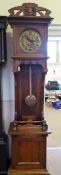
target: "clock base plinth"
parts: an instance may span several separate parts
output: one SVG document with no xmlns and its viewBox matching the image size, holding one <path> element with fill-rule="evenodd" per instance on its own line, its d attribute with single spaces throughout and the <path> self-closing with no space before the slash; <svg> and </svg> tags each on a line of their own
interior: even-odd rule
<svg viewBox="0 0 61 175">
<path fill-rule="evenodd" d="M 48 131 L 43 131 L 41 127 L 42 126 L 36 125 L 35 126 L 30 123 L 23 125 L 24 126 L 18 125 L 14 127 L 14 123 L 11 123 L 10 126 L 9 131 L 10 136 L 11 134 L 12 140 L 12 155 L 11 164 L 11 168 L 8 173 L 8 175 L 31 175 L 29 174 L 34 175 L 50 175 L 47 170 L 46 167 L 46 143 L 47 137 L 49 133 Z"/>
<path fill-rule="evenodd" d="M 40 169 L 26 170 L 15 170 L 11 169 L 8 171 L 8 175 L 31 175 L 29 174 L 34 175 L 49 175 L 51 174 L 47 171 L 49 170 L 44 169 Z"/>
</svg>

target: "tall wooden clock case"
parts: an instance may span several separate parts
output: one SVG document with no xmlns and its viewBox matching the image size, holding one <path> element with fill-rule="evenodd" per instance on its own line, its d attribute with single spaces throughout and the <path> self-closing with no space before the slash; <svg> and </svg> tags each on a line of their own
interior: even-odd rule
<svg viewBox="0 0 61 175">
<path fill-rule="evenodd" d="M 51 21 L 50 15 L 49 17 L 50 12 L 48 9 L 40 7 L 39 8 L 37 4 L 31 3 L 25 3 L 21 6 L 15 7 L 9 10 L 10 15 L 8 18 L 9 24 L 12 26 L 13 30 L 13 70 L 14 74 L 15 94 L 15 117 L 14 121 L 10 123 L 9 132 L 12 138 L 12 154 L 11 165 L 11 169 L 9 172 L 9 174 L 32 174 L 49 175 L 48 171 L 46 167 L 46 143 L 47 137 L 49 133 L 48 131 L 48 127 L 44 118 L 43 109 L 44 111 L 44 85 L 45 75 L 47 71 L 47 49 L 48 29 L 48 25 Z"/>
</svg>

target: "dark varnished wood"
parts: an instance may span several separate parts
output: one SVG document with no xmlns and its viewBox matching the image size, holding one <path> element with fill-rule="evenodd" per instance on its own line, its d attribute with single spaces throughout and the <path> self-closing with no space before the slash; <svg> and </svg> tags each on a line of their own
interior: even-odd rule
<svg viewBox="0 0 61 175">
<path fill-rule="evenodd" d="M 11 123 L 9 130 L 10 134 L 12 137 L 12 164 L 11 164 L 13 169 L 18 169 L 22 170 L 29 169 L 35 169 L 33 168 L 40 169 L 46 169 L 46 138 L 50 132 L 46 131 L 45 132 L 39 124 L 38 126 L 30 124 L 24 125 L 17 124 L 17 126 L 14 125 L 14 123 Z"/>
<path fill-rule="evenodd" d="M 0 16 L 0 65 L 4 65 L 5 62 L 6 64 L 7 58 L 7 48 L 6 45 L 7 47 L 6 42 L 6 35 L 7 21 L 7 17 L 5 16 Z"/>
<path fill-rule="evenodd" d="M 2 127 L 3 129 L 2 124 L 2 99 L 1 86 L 1 81 L 2 75 L 1 77 L 2 73 L 2 69 L 0 65 L 0 133 L 2 133 Z"/>
</svg>

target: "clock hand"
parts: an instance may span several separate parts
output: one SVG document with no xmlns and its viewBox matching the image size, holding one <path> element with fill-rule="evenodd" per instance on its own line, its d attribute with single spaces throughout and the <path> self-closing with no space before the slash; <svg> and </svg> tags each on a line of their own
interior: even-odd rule
<svg viewBox="0 0 61 175">
<path fill-rule="evenodd" d="M 36 42 L 35 41 L 35 38 L 31 38 L 31 36 L 26 35 L 26 39 L 32 43 Z"/>
</svg>

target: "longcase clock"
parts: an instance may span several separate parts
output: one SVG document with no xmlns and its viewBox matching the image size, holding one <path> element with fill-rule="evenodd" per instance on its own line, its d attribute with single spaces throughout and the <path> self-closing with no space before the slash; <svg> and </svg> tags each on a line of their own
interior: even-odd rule
<svg viewBox="0 0 61 175">
<path fill-rule="evenodd" d="M 11 169 L 9 172 L 10 175 L 13 174 L 32 174 L 49 175 L 48 171 L 46 167 L 46 143 L 47 137 L 49 133 L 47 124 L 44 118 L 44 85 L 45 75 L 47 72 L 47 50 L 48 28 L 48 24 L 51 22 L 52 18 L 50 18 L 50 12 L 48 9 L 40 7 L 39 8 L 37 4 L 31 3 L 25 3 L 21 6 L 15 7 L 9 10 L 10 15 L 8 18 L 9 23 L 13 29 L 13 57 L 12 55 L 13 63 L 13 67 L 15 90 L 15 114 L 14 121 L 10 123 L 9 132 L 12 138 L 12 154 L 11 165 Z"/>
</svg>

